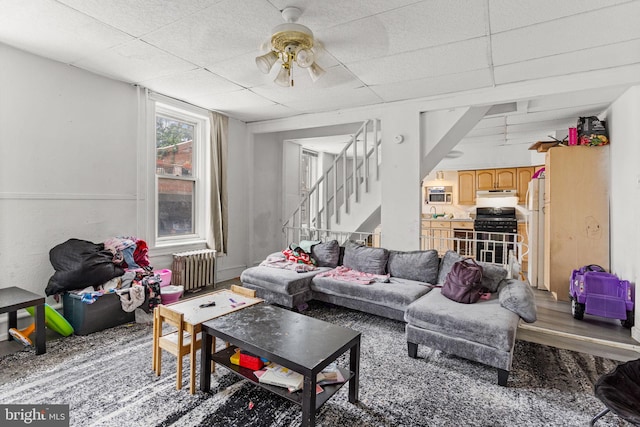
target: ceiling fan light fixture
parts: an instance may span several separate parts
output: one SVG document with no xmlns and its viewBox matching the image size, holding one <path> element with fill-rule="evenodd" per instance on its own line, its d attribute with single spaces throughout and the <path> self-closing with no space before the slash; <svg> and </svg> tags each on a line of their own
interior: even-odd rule
<svg viewBox="0 0 640 427">
<path fill-rule="evenodd" d="M 259 70 L 265 74 L 268 74 L 278 59 L 277 52 L 271 51 L 263 55 L 256 57 L 255 60 L 257 66 Z"/>
<path fill-rule="evenodd" d="M 325 74 L 325 70 L 318 65 L 317 63 L 312 63 L 307 69 L 309 74 L 311 78 L 314 83 L 321 77 Z"/>
<path fill-rule="evenodd" d="M 313 65 L 315 61 L 315 55 L 313 51 L 309 49 L 303 48 L 298 48 L 295 53 L 295 58 L 296 64 L 302 68 L 307 68 Z"/>
<path fill-rule="evenodd" d="M 295 23 L 303 11 L 295 7 L 287 7 L 282 11 L 282 15 L 286 22 L 275 27 L 272 32 L 270 51 L 255 58 L 255 62 L 260 71 L 268 74 L 278 60 L 282 62 L 282 68 L 274 81 L 281 86 L 293 86 L 293 81 L 291 77 L 294 63 L 301 68 L 308 68 L 313 83 L 326 72 L 315 63 L 316 55 L 312 49 L 314 45 L 314 39 L 312 31 L 308 27 Z"/>
<path fill-rule="evenodd" d="M 290 69 L 283 64 L 278 74 L 274 80 L 274 82 L 280 86 L 287 87 L 288 87 L 292 86 L 290 76 Z"/>
</svg>

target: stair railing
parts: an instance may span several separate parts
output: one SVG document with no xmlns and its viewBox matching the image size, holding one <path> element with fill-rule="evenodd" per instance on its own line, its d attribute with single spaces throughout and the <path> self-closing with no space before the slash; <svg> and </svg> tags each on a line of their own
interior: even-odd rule
<svg viewBox="0 0 640 427">
<path fill-rule="evenodd" d="M 351 139 L 303 198 L 298 206 L 283 225 L 283 230 L 292 228 L 319 229 L 331 229 L 332 219 L 336 224 L 340 224 L 340 210 L 343 205 L 346 213 L 351 211 L 351 196 L 354 195 L 353 202 L 357 204 L 360 200 L 362 191 L 369 192 L 371 178 L 380 179 L 380 147 L 381 143 L 379 119 L 365 120 Z"/>
</svg>

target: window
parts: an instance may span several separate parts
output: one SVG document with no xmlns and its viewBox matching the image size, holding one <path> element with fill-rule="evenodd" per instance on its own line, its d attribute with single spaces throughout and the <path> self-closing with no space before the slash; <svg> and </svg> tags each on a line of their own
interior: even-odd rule
<svg viewBox="0 0 640 427">
<path fill-rule="evenodd" d="M 208 131 L 206 118 L 186 110 L 182 110 L 170 105 L 155 103 L 155 110 L 155 201 L 156 226 L 155 239 L 157 244 L 170 244 L 179 241 L 204 239 L 204 211 L 205 201 L 204 158 L 206 135 Z"/>
</svg>

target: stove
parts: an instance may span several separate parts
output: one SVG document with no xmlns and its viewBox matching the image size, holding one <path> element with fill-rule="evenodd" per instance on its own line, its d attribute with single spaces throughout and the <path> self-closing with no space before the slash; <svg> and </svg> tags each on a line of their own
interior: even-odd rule
<svg viewBox="0 0 640 427">
<path fill-rule="evenodd" d="M 491 207 L 478 207 L 476 210 L 476 217 L 474 223 L 474 231 L 506 233 L 517 233 L 517 223 L 515 209 L 514 207 L 497 208 Z"/>
<path fill-rule="evenodd" d="M 499 264 L 507 264 L 509 251 L 515 249 L 515 245 L 517 230 L 517 221 L 514 207 L 495 208 L 493 207 L 478 207 L 476 211 L 476 217 L 474 223 L 474 229 L 477 241 L 476 246 L 476 258 L 480 261 Z"/>
</svg>

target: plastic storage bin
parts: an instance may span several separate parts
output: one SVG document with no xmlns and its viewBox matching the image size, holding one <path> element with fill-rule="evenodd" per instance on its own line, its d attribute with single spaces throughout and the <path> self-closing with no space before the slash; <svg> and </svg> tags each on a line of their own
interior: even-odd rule
<svg viewBox="0 0 640 427">
<path fill-rule="evenodd" d="M 90 304 L 83 303 L 80 296 L 75 294 L 65 292 L 63 295 L 63 315 L 74 328 L 74 333 L 78 335 L 86 335 L 126 323 L 135 322 L 135 313 L 123 311 L 118 294 L 105 294 L 98 298 L 94 303 Z"/>
</svg>

